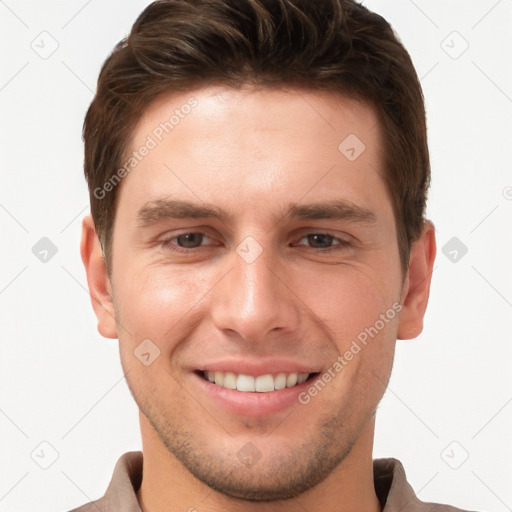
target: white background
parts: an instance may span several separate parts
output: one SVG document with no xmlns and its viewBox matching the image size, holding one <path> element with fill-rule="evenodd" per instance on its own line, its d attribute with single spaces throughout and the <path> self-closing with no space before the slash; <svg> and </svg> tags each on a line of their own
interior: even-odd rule
<svg viewBox="0 0 512 512">
<path fill-rule="evenodd" d="M 80 220 L 88 210 L 87 188 L 83 178 L 81 128 L 85 112 L 92 98 L 101 64 L 119 39 L 125 36 L 147 1 L 96 0 L 44 1 L 0 1 L 0 44 L 3 52 L 0 73 L 1 128 L 0 221 L 2 237 L 0 256 L 0 317 L 1 341 L 0 374 L 0 512 L 64 511 L 103 495 L 117 459 L 123 452 L 141 448 L 137 412 L 122 375 L 116 341 L 103 339 L 97 332 L 79 254 Z M 512 0 L 371 0 L 364 4 L 389 19 L 413 57 L 426 97 L 433 178 L 428 215 L 436 224 L 439 249 L 425 331 L 417 340 L 398 342 L 394 374 L 378 415 L 375 455 L 399 457 L 420 499 L 448 503 L 472 510 L 503 512 L 512 509 L 512 387 L 511 383 L 512 279 L 512 173 L 510 153 L 512 142 Z M 45 264 L 31 250 L 42 237 L 48 237 L 59 251 Z M 453 263 L 441 250 L 455 236 L 469 249 Z M 33 50 L 48 51 L 58 44 L 56 51 L 44 60 Z M 54 449 L 59 457 L 47 470 L 38 465 L 51 463 Z"/>
</svg>

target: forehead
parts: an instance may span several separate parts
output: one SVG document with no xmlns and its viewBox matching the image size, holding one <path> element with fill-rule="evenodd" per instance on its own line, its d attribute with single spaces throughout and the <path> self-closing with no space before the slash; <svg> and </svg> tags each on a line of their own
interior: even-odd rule
<svg viewBox="0 0 512 512">
<path fill-rule="evenodd" d="M 260 88 L 248 85 L 239 89 L 235 89 L 218 86 L 208 87 L 185 93 L 171 94 L 162 94 L 148 106 L 134 131 L 134 143 L 143 142 L 142 137 L 152 134 L 158 143 L 165 142 L 161 139 L 173 139 L 167 135 L 185 132 L 191 136 L 190 127 L 198 137 L 204 135 L 220 137 L 229 133 L 233 143 L 245 142 L 249 134 L 254 143 L 258 135 L 270 134 L 277 136 L 308 137 L 313 139 L 322 135 L 327 136 L 326 143 L 334 143 L 334 149 L 338 150 L 338 144 L 347 134 L 358 134 L 373 146 L 379 143 L 379 123 L 374 109 L 367 103 L 350 98 L 340 93 L 292 88 Z M 332 154 L 339 157 L 338 152 Z"/>
<path fill-rule="evenodd" d="M 119 192 L 119 205 L 128 200 L 139 204 L 167 195 L 175 195 L 198 201 L 225 203 L 226 209 L 253 206 L 260 209 L 263 200 L 269 208 L 298 202 L 307 195 L 309 200 L 344 198 L 367 207 L 378 197 L 388 198 L 382 177 L 383 170 L 381 135 L 377 115 L 369 105 L 335 93 L 292 89 L 269 89 L 208 87 L 184 93 L 162 95 L 148 107 L 135 129 L 127 159 L 132 160 Z"/>
</svg>

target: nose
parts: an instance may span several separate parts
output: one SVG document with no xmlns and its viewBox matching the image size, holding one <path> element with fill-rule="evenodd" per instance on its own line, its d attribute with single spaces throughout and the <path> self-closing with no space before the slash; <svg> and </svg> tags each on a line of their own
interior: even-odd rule
<svg viewBox="0 0 512 512">
<path fill-rule="evenodd" d="M 212 300 L 212 319 L 217 328 L 232 335 L 235 333 L 246 341 L 259 342 L 266 340 L 273 333 L 287 334 L 296 329 L 300 321 L 301 301 L 294 293 L 278 259 L 268 254 L 270 250 L 265 250 L 255 261 L 247 262 L 237 254 L 233 254 L 233 264 L 230 270 L 214 289 Z"/>
</svg>

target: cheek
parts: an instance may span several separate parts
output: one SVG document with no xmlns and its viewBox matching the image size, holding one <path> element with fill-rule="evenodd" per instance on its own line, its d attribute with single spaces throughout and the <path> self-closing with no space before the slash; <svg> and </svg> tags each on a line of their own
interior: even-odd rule
<svg viewBox="0 0 512 512">
<path fill-rule="evenodd" d="M 172 266 L 141 266 L 139 270 L 126 264 L 124 268 L 118 267 L 118 275 L 124 278 L 113 282 L 116 318 L 127 329 L 119 331 L 120 355 L 123 368 L 129 388 L 141 410 L 150 417 L 155 418 L 177 411 L 180 418 L 185 411 L 192 411 L 192 417 L 201 417 L 202 412 L 194 400 L 190 400 L 190 395 L 182 389 L 179 349 L 192 334 L 198 324 L 201 311 L 202 300 L 211 287 L 210 281 L 202 272 L 184 271 Z"/>
<path fill-rule="evenodd" d="M 391 328 L 396 330 L 396 309 L 400 306 L 396 303 L 400 296 L 399 278 L 391 280 L 389 274 L 376 272 L 373 268 L 353 265 L 340 266 L 327 268 L 321 273 L 316 269 L 309 276 L 307 272 L 301 272 L 301 278 L 295 282 L 294 286 L 299 296 L 325 327 L 333 339 L 340 343 L 340 349 L 349 341 L 354 339 L 367 328 L 371 328 L 378 321 L 379 331 Z M 385 326 L 380 319 L 384 315 Z"/>
<path fill-rule="evenodd" d="M 162 314 L 169 315 L 169 321 L 187 309 L 191 308 L 198 299 L 198 295 L 207 293 L 209 280 L 199 271 L 183 271 L 176 267 L 154 266 L 150 265 L 139 270 L 127 270 L 124 276 L 130 276 L 121 283 L 115 282 L 115 290 L 119 299 L 118 303 L 124 311 L 131 311 L 135 316 L 133 320 L 143 317 L 137 312 L 148 314 Z"/>
<path fill-rule="evenodd" d="M 114 300 L 116 319 L 124 328 L 118 329 L 121 361 L 132 393 L 140 403 L 146 403 L 145 407 L 149 407 L 149 403 L 144 402 L 148 396 L 156 397 L 155 391 L 172 389 L 176 388 L 175 373 L 179 360 L 171 355 L 178 352 L 181 343 L 190 336 L 197 321 L 201 298 L 206 292 L 208 283 L 197 274 L 180 272 L 175 269 L 157 269 L 150 266 L 138 271 L 125 269 L 123 276 L 131 276 L 121 282 L 114 281 Z M 175 405 L 179 396 L 173 395 Z"/>
<path fill-rule="evenodd" d="M 202 299 L 211 287 L 209 280 L 199 272 L 183 272 L 170 267 L 157 269 L 150 266 L 139 271 L 133 270 L 125 270 L 124 276 L 131 276 L 119 283 L 114 279 L 113 289 L 116 318 L 125 329 L 120 330 L 119 337 L 122 344 L 131 350 L 144 339 L 149 339 L 156 343 L 161 351 L 169 352 L 173 348 L 172 339 L 182 339 L 187 332 L 187 326 L 196 315 Z"/>
<path fill-rule="evenodd" d="M 340 321 L 337 325 L 340 334 L 336 341 L 336 349 L 339 355 L 327 372 L 334 375 L 332 391 L 324 396 L 331 405 L 327 409 L 343 406 L 349 414 L 369 414 L 374 411 L 386 388 L 391 372 L 393 362 L 398 320 L 398 316 L 395 309 L 391 307 L 386 309 L 374 308 L 367 308 L 364 314 L 348 316 L 346 322 Z"/>
<path fill-rule="evenodd" d="M 397 276 L 396 286 L 392 286 L 389 281 L 380 278 L 368 269 L 347 267 L 328 271 L 322 279 L 317 273 L 315 290 L 323 291 L 307 293 L 307 286 L 303 290 L 301 296 L 307 297 L 306 303 L 318 318 L 325 337 L 330 339 L 336 352 L 343 360 L 332 361 L 331 374 L 341 377 L 334 380 L 333 397 L 346 396 L 344 400 L 353 401 L 374 402 L 379 399 L 383 392 L 391 371 L 401 306 L 399 302 L 399 280 Z"/>
</svg>

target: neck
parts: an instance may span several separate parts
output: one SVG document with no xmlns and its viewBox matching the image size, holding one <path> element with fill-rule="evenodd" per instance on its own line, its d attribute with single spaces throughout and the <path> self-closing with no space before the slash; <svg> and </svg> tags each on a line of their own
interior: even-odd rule
<svg viewBox="0 0 512 512">
<path fill-rule="evenodd" d="M 324 481 L 295 498 L 278 502 L 257 502 L 241 500 L 227 496 L 212 489 L 193 476 L 162 443 L 154 430 L 142 413 L 140 417 L 144 456 L 142 484 L 136 494 L 143 512 L 166 512 L 173 509 L 194 512 L 211 512 L 221 510 L 228 512 L 271 512 L 278 505 L 281 512 L 294 512 L 298 509 L 311 510 L 321 510 L 325 512 L 381 512 L 381 507 L 374 488 L 372 455 L 374 428 L 374 416 L 369 420 L 350 452 L 339 465 Z"/>
</svg>

